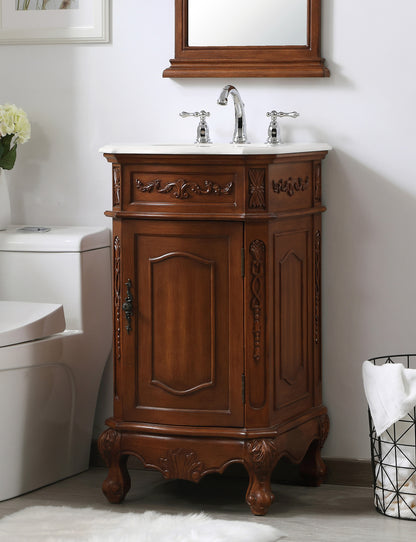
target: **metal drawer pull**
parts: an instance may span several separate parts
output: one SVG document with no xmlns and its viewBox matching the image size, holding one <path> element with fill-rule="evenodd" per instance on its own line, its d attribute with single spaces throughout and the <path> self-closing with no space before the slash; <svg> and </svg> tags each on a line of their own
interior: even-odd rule
<svg viewBox="0 0 416 542">
<path fill-rule="evenodd" d="M 126 329 L 128 334 L 132 330 L 131 325 L 131 320 L 133 312 L 133 298 L 131 294 L 131 288 L 132 284 L 130 279 L 128 279 L 128 280 L 125 284 L 127 288 L 127 294 L 124 302 L 122 306 L 122 308 L 125 313 L 125 314 L 127 321 Z"/>
</svg>

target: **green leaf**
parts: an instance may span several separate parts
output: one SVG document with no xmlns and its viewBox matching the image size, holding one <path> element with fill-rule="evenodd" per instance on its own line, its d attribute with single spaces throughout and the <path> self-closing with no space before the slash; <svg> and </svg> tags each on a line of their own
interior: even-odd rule
<svg viewBox="0 0 416 542">
<path fill-rule="evenodd" d="M 12 138 L 12 135 L 9 134 L 0 138 L 0 158 L 4 155 L 8 153 L 10 151 L 10 147 Z"/>
<path fill-rule="evenodd" d="M 6 150 L 6 152 L 3 152 L 1 156 L 0 157 L 0 168 L 2 168 L 6 170 L 11 170 L 14 166 L 16 159 L 17 144 L 15 144 L 10 150 Z"/>
<path fill-rule="evenodd" d="M 12 143 L 13 134 L 8 134 L 0 138 L 0 140 L 2 144 L 6 149 L 10 149 L 11 141 Z"/>
</svg>

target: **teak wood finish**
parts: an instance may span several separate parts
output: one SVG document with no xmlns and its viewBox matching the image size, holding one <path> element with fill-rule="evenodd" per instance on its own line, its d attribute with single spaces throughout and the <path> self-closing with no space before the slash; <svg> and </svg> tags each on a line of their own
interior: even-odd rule
<svg viewBox="0 0 416 542">
<path fill-rule="evenodd" d="M 180 78 L 195 77 L 328 77 L 330 73 L 320 52 L 321 20 L 321 0 L 308 0 L 308 13 L 307 46 L 226 46 L 222 47 L 212 46 L 188 46 L 188 0 L 175 0 L 175 58 L 170 60 L 170 66 L 164 70 L 163 76 Z"/>
<path fill-rule="evenodd" d="M 283 456 L 300 465 L 306 483 L 319 485 L 326 471 L 320 453 L 330 425 L 321 396 L 320 328 L 321 230 L 321 161 L 328 151 L 258 156 L 105 154 L 112 166 L 113 210 L 105 213 L 113 219 L 114 372 L 114 414 L 99 440 L 99 449 L 110 470 L 102 488 L 110 503 L 122 502 L 131 484 L 126 465 L 128 454 L 138 457 L 146 467 L 160 471 L 165 478 L 180 478 L 197 482 L 208 473 L 224 471 L 231 463 L 242 463 L 250 474 L 246 500 L 255 515 L 265 514 L 274 499 L 270 485 L 271 472 Z"/>
</svg>

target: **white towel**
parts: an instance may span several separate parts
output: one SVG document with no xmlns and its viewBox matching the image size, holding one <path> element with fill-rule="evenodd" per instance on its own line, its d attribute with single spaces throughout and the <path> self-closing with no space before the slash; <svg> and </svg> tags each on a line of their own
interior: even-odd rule
<svg viewBox="0 0 416 542">
<path fill-rule="evenodd" d="M 403 450 L 401 446 L 396 446 L 392 438 L 388 443 L 389 436 L 387 432 L 381 435 L 381 454 L 374 457 L 375 465 L 375 472 L 379 487 L 381 487 L 386 490 L 395 491 L 399 491 L 404 487 L 411 486 L 414 490 L 416 486 L 415 461 L 415 455 L 414 446 L 405 446 Z M 412 491 L 416 495 L 416 491 Z"/>
<path fill-rule="evenodd" d="M 409 427 L 409 422 L 397 421 L 396 426 L 396 436 L 400 433 L 400 446 L 396 446 L 396 442 L 390 432 L 384 432 L 381 436 L 377 451 L 374 457 L 376 482 L 375 487 L 375 507 L 388 516 L 412 519 L 416 519 L 416 490 L 415 441 L 414 431 L 406 431 Z"/>
<path fill-rule="evenodd" d="M 380 489 L 380 487 L 375 487 L 375 495 L 374 502 L 375 506 L 387 516 L 404 518 L 409 519 L 416 519 L 416 498 L 414 484 L 412 487 L 411 483 L 407 483 L 405 487 L 399 493 Z"/>
<path fill-rule="evenodd" d="M 377 435 L 378 436 L 400 419 L 413 410 L 416 405 L 416 369 L 407 369 L 400 363 L 387 363 L 379 366 L 375 365 L 368 361 L 364 361 L 362 368 L 362 373 L 365 393 Z"/>
</svg>

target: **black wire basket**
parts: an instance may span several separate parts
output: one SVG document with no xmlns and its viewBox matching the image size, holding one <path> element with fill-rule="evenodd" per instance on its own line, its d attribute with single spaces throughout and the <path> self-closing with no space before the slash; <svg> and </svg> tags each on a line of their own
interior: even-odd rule
<svg viewBox="0 0 416 542">
<path fill-rule="evenodd" d="M 394 424 L 379 436 L 377 436 L 370 411 L 368 410 L 370 431 L 371 455 L 373 476 L 374 502 L 377 511 L 387 516 L 403 519 L 416 520 L 416 408 Z M 402 363 L 405 368 L 416 369 L 416 353 L 369 358 L 369 361 L 377 365 L 388 363 Z"/>
</svg>

